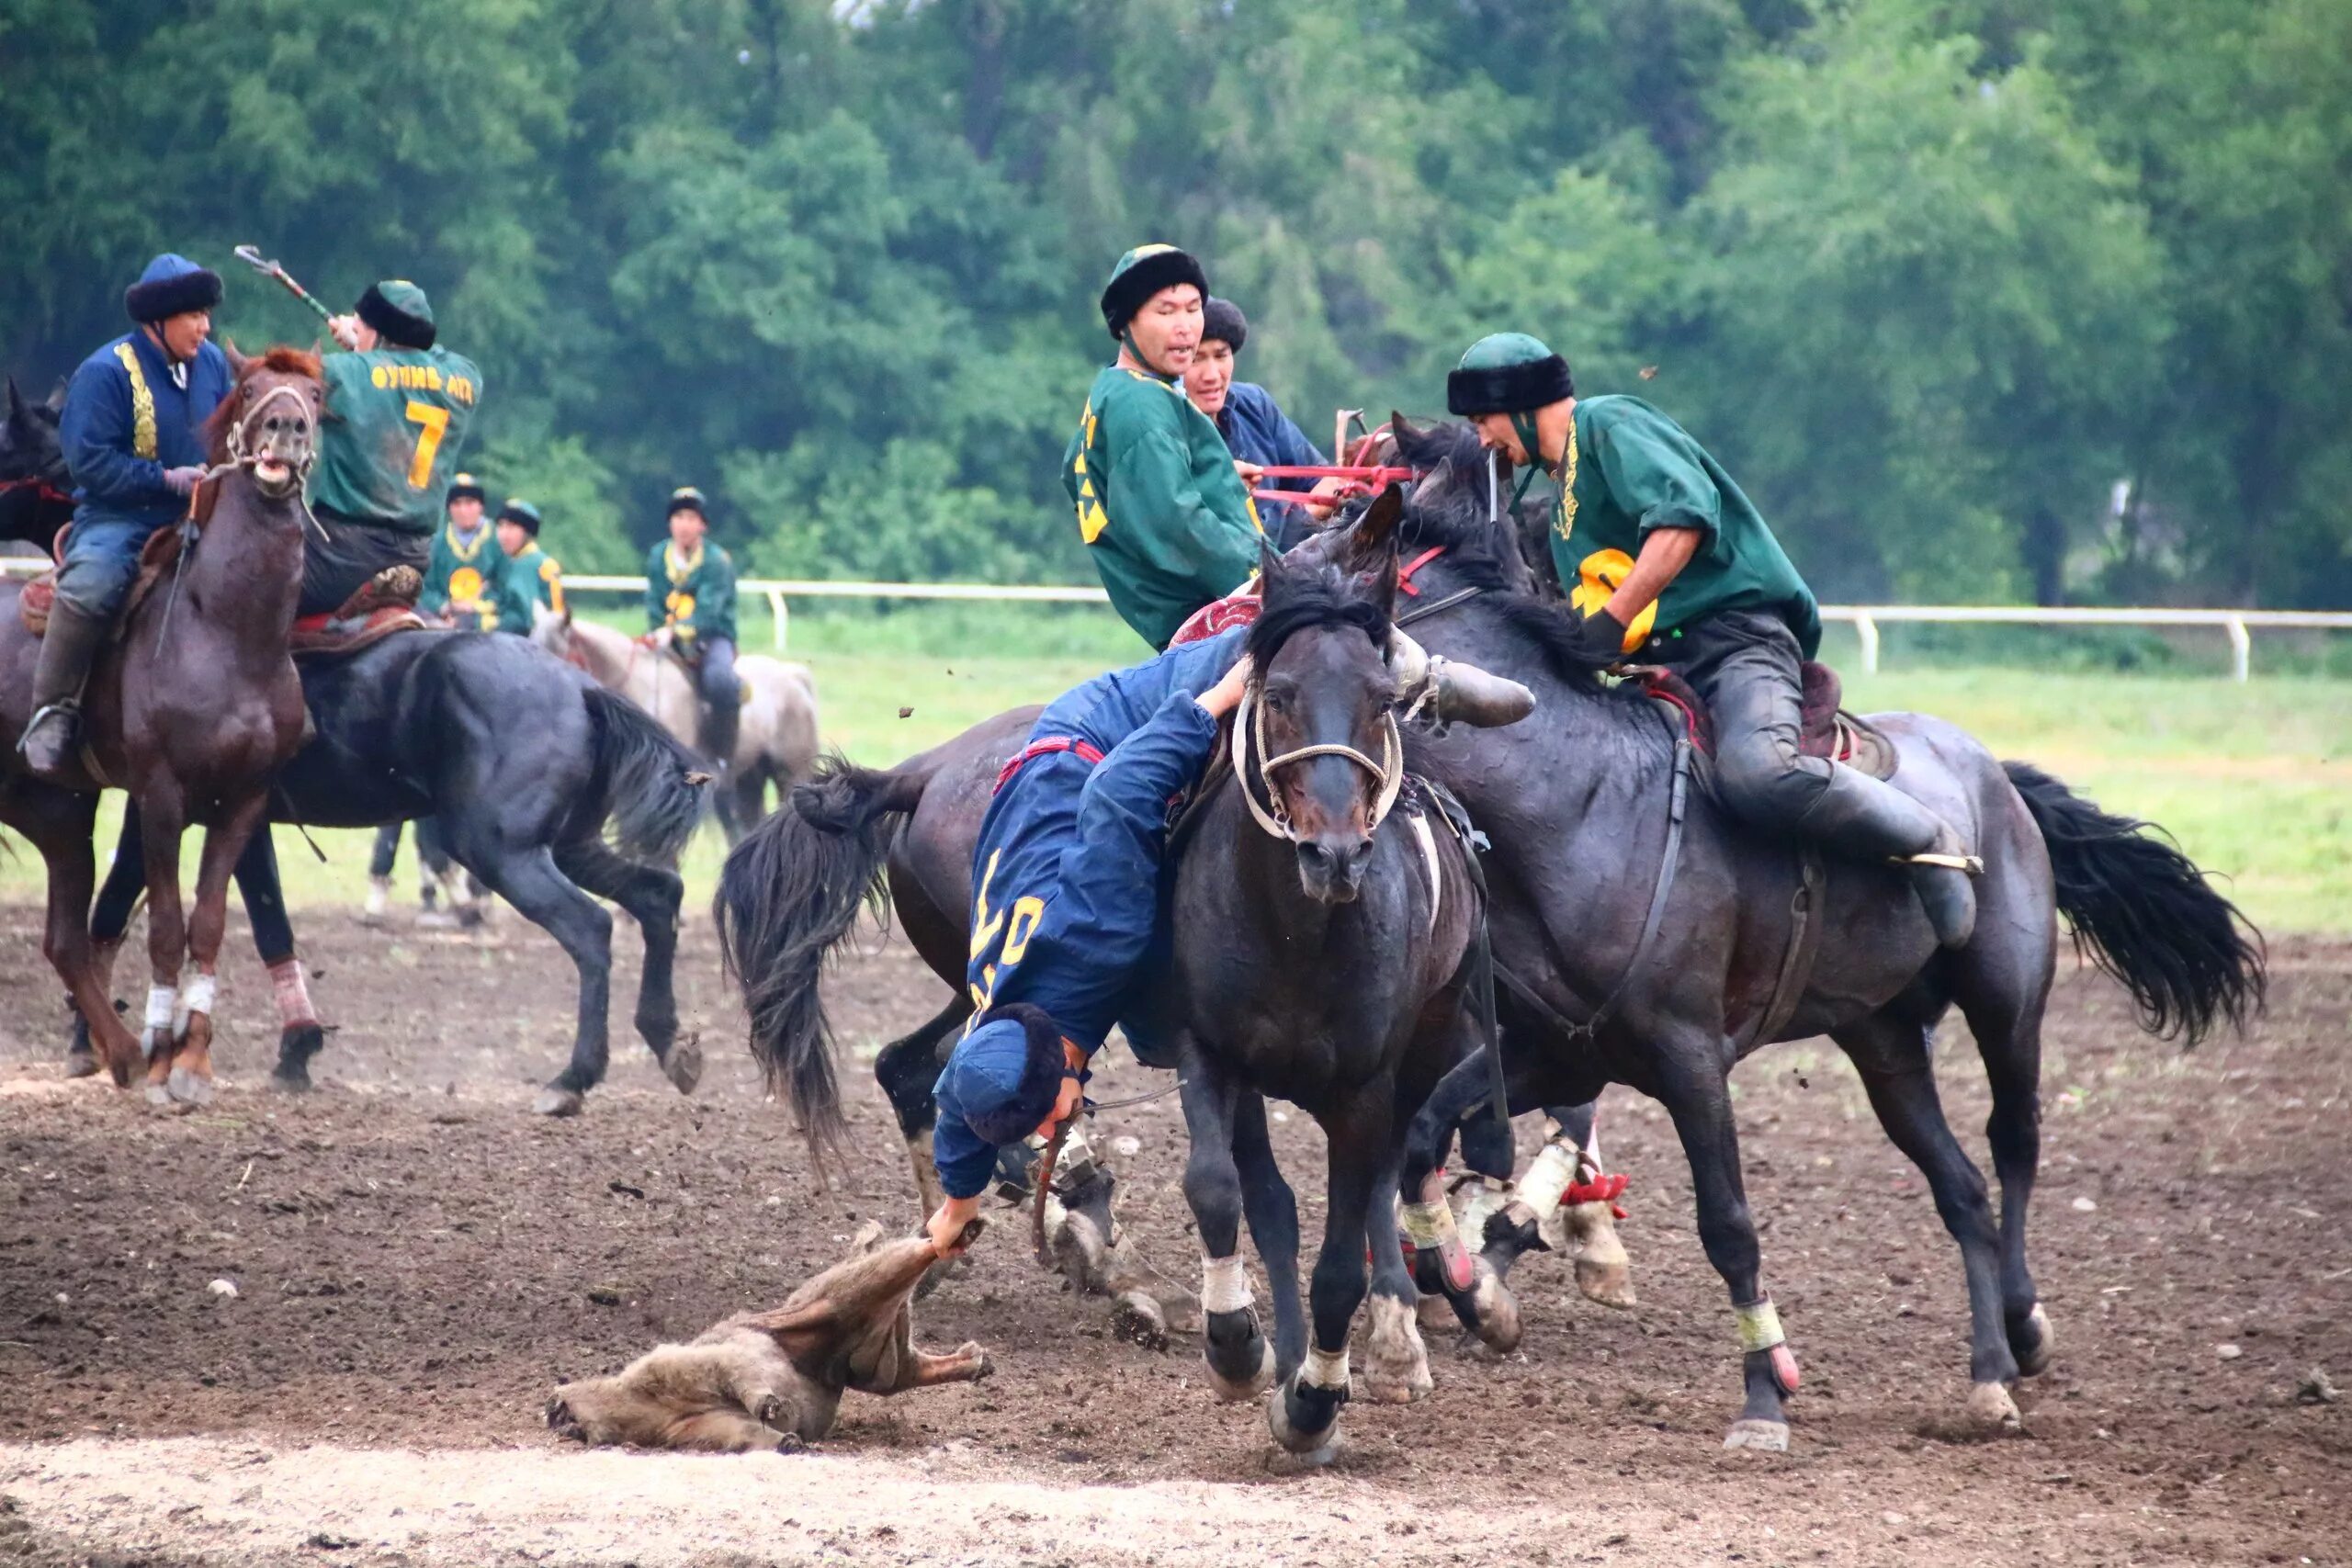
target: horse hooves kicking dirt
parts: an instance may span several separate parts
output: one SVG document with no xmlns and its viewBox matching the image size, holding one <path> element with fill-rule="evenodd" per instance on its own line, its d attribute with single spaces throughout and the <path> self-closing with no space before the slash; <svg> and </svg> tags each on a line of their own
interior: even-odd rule
<svg viewBox="0 0 2352 1568">
<path fill-rule="evenodd" d="M 926 1237 L 877 1245 L 879 1226 L 868 1224 L 850 1257 L 803 1285 L 777 1310 L 731 1316 L 687 1345 L 662 1344 L 615 1376 L 560 1384 L 546 1408 L 548 1425 L 559 1434 L 582 1442 L 729 1452 L 765 1449 L 789 1451 L 831 1432 L 843 1388 L 884 1396 L 944 1382 L 978 1381 L 993 1370 L 985 1351 L 971 1342 L 944 1356 L 922 1352 L 911 1342 L 911 1296 L 937 1253 Z M 985 1223 L 975 1219 L 962 1238 L 968 1248 Z"/>
</svg>

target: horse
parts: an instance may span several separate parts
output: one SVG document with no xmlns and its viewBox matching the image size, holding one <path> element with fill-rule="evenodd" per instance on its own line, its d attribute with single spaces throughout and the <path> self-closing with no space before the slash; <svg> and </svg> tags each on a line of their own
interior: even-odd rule
<svg viewBox="0 0 2352 1568">
<path fill-rule="evenodd" d="M 302 565 L 303 494 L 323 397 L 316 355 L 280 346 L 256 358 L 232 357 L 237 379 L 207 424 L 208 470 L 183 525 L 158 534 L 142 560 L 147 592 L 134 591 L 115 642 L 101 652 L 89 680 L 78 788 L 56 785 L 27 775 L 14 748 L 30 718 L 31 673 L 40 645 L 19 615 L 20 584 L 0 590 L 0 735 L 9 745 L 0 818 L 35 841 L 49 867 L 49 916 L 43 949 L 72 991 L 116 1084 L 128 1088 L 141 1045 L 118 1018 L 93 961 L 87 922 L 93 875 L 90 842 L 98 788 L 111 783 L 128 790 L 148 830 L 143 861 L 149 898 L 152 985 L 142 1020 L 152 1102 L 198 1106 L 211 1098 L 211 1015 L 229 874 L 266 812 L 269 779 L 302 741 L 303 704 L 288 646 Z M 207 826 L 191 920 L 179 887 L 179 843 L 186 827 Z M 198 974 L 181 994 L 182 967 L 192 959 Z"/>
<path fill-rule="evenodd" d="M 719 819 L 730 845 L 767 813 L 767 790 L 772 784 L 781 800 L 797 781 L 808 777 L 818 750 L 818 709 L 812 676 L 806 665 L 758 655 L 739 655 L 735 666 L 745 691 L 734 755 L 729 759 L 718 797 Z M 620 693 L 650 713 L 689 750 L 699 747 L 699 700 L 693 678 L 680 660 L 645 640 L 593 622 L 576 621 L 569 607 L 560 615 L 536 605 L 531 640 L 586 671 L 607 688 Z"/>
<path fill-rule="evenodd" d="M 14 541 L 35 547 L 41 557 L 49 556 L 73 512 L 73 481 L 63 458 L 58 431 L 63 399 L 62 383 L 45 402 L 26 402 L 11 377 L 5 384 L 5 407 L 0 409 L 0 541 Z"/>
<path fill-rule="evenodd" d="M 1611 685 L 1578 647 L 1571 609 L 1525 593 L 1525 562 L 1476 481 L 1488 468 L 1471 431 L 1399 434 L 1409 462 L 1456 477 L 1408 509 L 1396 535 L 1419 563 L 1417 635 L 1431 651 L 1520 679 L 1537 693 L 1538 716 L 1509 729 L 1416 739 L 1411 762 L 1453 789 L 1490 838 L 1491 918 L 1510 1097 L 1514 1108 L 1590 1100 L 1609 1083 L 1625 1083 L 1666 1105 L 1690 1161 L 1702 1246 L 1728 1289 L 1741 1345 L 1745 1400 L 1725 1447 L 1785 1449 L 1785 1403 L 1800 1375 L 1764 1285 L 1756 1229 L 1744 1191 L 1727 1077 L 1734 1063 L 1771 1042 L 1827 1033 L 1854 1063 L 1883 1130 L 1924 1174 L 1962 1254 L 1971 1308 L 1969 1420 L 1993 1432 L 2020 1424 L 2009 1385 L 2048 1365 L 2053 1336 L 2027 1261 L 2024 1229 L 2039 1157 L 2040 1032 L 2064 913 L 2079 951 L 2123 983 L 2149 1031 L 2197 1038 L 2260 1010 L 2266 982 L 2260 938 L 2178 850 L 2138 822 L 2105 813 L 2030 765 L 2001 762 L 1958 728 L 1918 714 L 1871 715 L 1900 756 L 1894 780 L 1959 826 L 1985 862 L 1973 940 L 1943 952 L 1897 868 L 1823 855 L 1815 887 L 1801 849 L 1747 830 L 1714 804 L 1685 736 L 1632 682 Z M 1996 1227 L 1983 1178 L 1952 1136 L 1937 1096 L 1928 1051 L 1938 1021 L 1957 1005 L 1992 1082 L 1989 1141 L 2003 1192 Z M 1484 1047 L 1451 1071 L 1416 1117 L 1405 1172 L 1406 1188 L 1442 1164 L 1456 1123 L 1483 1096 L 1490 1066 Z M 1342 525 L 1303 547 L 1343 567 L 1387 546 Z M 1801 898 L 1815 936 L 1804 940 L 1793 913 Z"/>
<path fill-rule="evenodd" d="M 706 812 L 708 786 L 695 757 L 634 705 L 519 638 L 504 634 L 428 629 L 398 632 L 350 655 L 305 654 L 296 660 L 317 733 L 280 772 L 272 796 L 274 819 L 311 826 L 367 828 L 424 816 L 436 817 L 456 860 L 561 944 L 579 973 L 579 1005 L 570 1060 L 534 1101 L 538 1114 L 572 1116 L 605 1074 L 608 1059 L 612 918 L 594 899 L 612 898 L 635 919 L 646 945 L 634 1024 L 673 1087 L 691 1094 L 703 1068 L 698 1042 L 680 1038 L 673 980 L 683 886 L 674 863 Z M 236 869 L 262 958 L 276 980 L 283 1026 L 272 1087 L 297 1093 L 311 1088 L 309 1063 L 324 1043 L 301 980 L 268 834 L 257 834 Z M 126 870 L 136 863 L 141 818 L 131 813 L 92 923 L 102 943 L 120 940 L 139 889 Z"/>
<path fill-rule="evenodd" d="M 1397 1202 L 1407 1123 L 1442 1073 L 1471 1046 L 1472 935 L 1484 918 L 1465 836 L 1423 782 L 1407 779 L 1386 652 L 1398 563 L 1394 551 L 1339 570 L 1263 557 L 1262 609 L 1246 640 L 1256 673 L 1232 721 L 1231 764 L 1192 810 L 1173 881 L 1170 963 L 1145 1011 L 1176 1032 L 1182 1100 L 1192 1141 L 1183 1183 L 1204 1248 L 1204 1353 L 1219 1393 L 1245 1399 L 1274 1382 L 1266 1415 L 1274 1439 L 1293 1454 L 1328 1454 L 1349 1389 L 1348 1338 L 1371 1281 L 1365 1393 L 1386 1403 L 1416 1400 L 1432 1385 L 1415 1317 L 1419 1294 L 1398 1242 Z M 1311 1279 L 1312 1343 L 1298 1300 L 1296 1209 L 1267 1144 L 1266 1093 L 1306 1110 L 1325 1131 L 1329 1167 L 1326 1230 Z M 1260 1334 L 1236 1245 L 1244 1209 L 1272 1290 L 1276 1325 L 1272 1347 Z M 1441 1179 L 1419 1182 L 1408 1221 L 1446 1216 Z M 1473 1288 L 1472 1259 L 1456 1246 L 1447 1260 L 1457 1292 Z M 1367 531 L 1395 520 L 1402 492 L 1391 490 L 1365 518 Z"/>
</svg>

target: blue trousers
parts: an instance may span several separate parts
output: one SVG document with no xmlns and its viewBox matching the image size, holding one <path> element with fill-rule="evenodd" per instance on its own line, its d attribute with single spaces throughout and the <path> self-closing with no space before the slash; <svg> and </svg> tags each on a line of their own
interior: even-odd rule
<svg viewBox="0 0 2352 1568">
<path fill-rule="evenodd" d="M 140 556 L 149 539 L 165 525 L 103 519 L 86 523 L 76 520 L 68 536 L 64 563 L 57 575 L 57 596 L 90 616 L 110 620 L 121 608 L 136 576 Z"/>
</svg>

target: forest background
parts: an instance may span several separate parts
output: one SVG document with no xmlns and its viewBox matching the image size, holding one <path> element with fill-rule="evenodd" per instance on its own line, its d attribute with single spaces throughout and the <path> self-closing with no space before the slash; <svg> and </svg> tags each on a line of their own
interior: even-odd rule
<svg viewBox="0 0 2352 1568">
<path fill-rule="evenodd" d="M 340 308 L 376 276 L 407 276 L 430 291 L 446 342 L 482 366 L 488 398 L 468 468 L 547 509 L 549 542 L 571 570 L 635 570 L 672 484 L 700 483 L 741 567 L 786 576 L 1090 581 L 1057 469 L 1105 339 L 1093 299 L 1115 254 L 1146 239 L 1192 247 L 1253 321 L 1242 366 L 1323 441 L 1337 405 L 1438 412 L 1444 372 L 1474 336 L 1507 327 L 1536 332 L 1571 358 L 1580 390 L 1641 394 L 1694 430 L 1758 501 L 1825 599 L 2346 605 L 2352 592 L 2352 0 L 13 0 L 0 14 L 0 367 L 42 389 L 121 326 L 120 291 L 153 251 L 178 248 L 225 274 L 220 328 L 246 344 L 311 336 L 308 315 L 229 255 L 254 241 Z"/>
</svg>

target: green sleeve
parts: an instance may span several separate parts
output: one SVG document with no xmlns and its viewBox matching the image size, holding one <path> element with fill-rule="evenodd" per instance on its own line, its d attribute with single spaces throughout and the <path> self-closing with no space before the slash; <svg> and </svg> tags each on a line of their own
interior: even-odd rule
<svg viewBox="0 0 2352 1568">
<path fill-rule="evenodd" d="M 1659 527 L 1700 530 L 1711 544 L 1720 535 L 1723 503 L 1720 491 L 1700 463 L 1695 445 L 1679 426 L 1649 411 L 1635 409 L 1620 412 L 1592 426 L 1594 453 L 1616 505 L 1634 521 L 1641 538 Z"/>
<path fill-rule="evenodd" d="M 448 602 L 447 589 L 452 565 L 446 545 L 446 530 L 436 530 L 434 535 L 424 586 L 419 600 L 419 608 L 427 613 L 438 614 L 446 609 Z"/>
<path fill-rule="evenodd" d="M 1109 486 L 1111 521 L 1091 547 L 1121 554 L 1151 573 L 1193 584 L 1202 604 L 1225 596 L 1246 581 L 1258 566 L 1259 536 L 1214 512 L 1202 496 L 1188 449 L 1176 434 L 1155 423 L 1117 441 Z"/>
<path fill-rule="evenodd" d="M 645 570 L 646 581 L 645 610 L 649 630 L 659 630 L 667 624 L 668 581 L 662 557 L 664 548 L 657 543 L 647 558 Z"/>
</svg>

